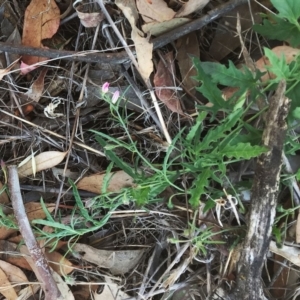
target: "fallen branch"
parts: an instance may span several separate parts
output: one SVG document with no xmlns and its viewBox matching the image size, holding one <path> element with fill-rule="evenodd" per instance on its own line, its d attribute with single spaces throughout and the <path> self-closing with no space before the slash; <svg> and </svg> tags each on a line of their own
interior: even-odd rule
<svg viewBox="0 0 300 300">
<path fill-rule="evenodd" d="M 263 144 L 268 148 L 268 152 L 261 155 L 258 159 L 252 188 L 251 205 L 248 228 L 237 265 L 237 280 L 235 290 L 224 299 L 231 300 L 254 300 L 267 299 L 264 295 L 261 273 L 266 257 L 270 242 L 273 224 L 276 212 L 277 201 L 280 179 L 280 174 L 282 163 L 283 148 L 287 127 L 285 120 L 289 110 L 289 100 L 284 96 L 286 88 L 286 84 L 283 80 L 279 84 L 275 94 L 269 101 L 269 108 L 265 117 L 266 126 L 263 133 Z"/>
<path fill-rule="evenodd" d="M 27 247 L 31 257 L 35 265 L 37 279 L 42 282 L 42 287 L 45 293 L 45 300 L 57 300 L 60 296 L 60 292 L 53 278 L 47 261 L 42 251 L 37 242 L 33 233 L 26 213 L 21 194 L 18 174 L 16 166 L 8 166 L 8 184 L 13 208 L 15 217 L 18 223 L 19 229 L 22 236 Z"/>
</svg>

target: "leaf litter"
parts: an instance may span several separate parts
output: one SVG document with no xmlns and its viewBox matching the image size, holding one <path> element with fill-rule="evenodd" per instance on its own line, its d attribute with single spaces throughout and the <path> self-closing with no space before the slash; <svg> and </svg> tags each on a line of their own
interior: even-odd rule
<svg viewBox="0 0 300 300">
<path fill-rule="evenodd" d="M 261 127 L 256 128 L 250 121 L 258 109 L 251 103 L 254 86 L 258 85 L 253 70 L 237 67 L 241 60 L 238 55 L 240 45 L 235 37 L 237 12 L 243 13 L 242 22 L 243 38 L 257 42 L 246 33 L 252 27 L 252 16 L 248 6 L 238 6 L 230 14 L 226 9 L 227 1 L 220 1 L 224 7 L 223 18 L 191 31 L 184 31 L 202 17 L 210 16 L 210 11 L 219 7 L 215 1 L 116 0 L 106 5 L 106 11 L 100 9 L 102 1 L 32 1 L 5 3 L 5 9 L 13 9 L 15 20 L 23 20 L 21 39 L 18 30 L 3 35 L 6 43 L 25 48 L 16 55 L 7 50 L 0 58 L 1 65 L 0 136 L 1 171 L 0 178 L 0 252 L 0 283 L 8 288 L 0 291 L 6 299 L 27 299 L 40 293 L 43 288 L 38 284 L 40 273 L 25 242 L 36 240 L 59 290 L 64 299 L 161 299 L 204 299 L 215 292 L 224 292 L 221 281 L 233 282 L 236 275 L 233 267 L 238 261 L 236 244 L 242 235 L 239 221 L 246 225 L 245 214 L 250 204 L 242 199 L 243 193 L 251 194 L 249 184 L 253 178 L 254 159 L 267 150 L 260 145 Z M 245 43 L 256 66 L 261 86 L 270 80 L 275 83 L 291 72 L 298 59 L 299 50 L 295 46 L 297 39 L 287 35 L 286 45 L 274 45 L 260 54 Z M 20 193 L 26 203 L 29 193 L 42 190 L 44 197 L 24 204 L 28 221 L 34 233 L 34 239 L 21 235 L 11 205 L 14 199 L 7 186 L 7 166 L 19 165 L 18 174 Z M 277 243 L 272 241 L 270 251 L 298 266 L 296 247 L 279 244 L 283 235 L 277 233 Z M 137 61 L 137 65 L 128 56 L 121 65 L 113 63 L 125 50 L 130 49 Z M 76 61 L 76 57 L 87 59 L 94 54 L 101 54 L 93 63 Z M 291 244 L 299 235 L 299 225 L 289 232 Z M 57 56 L 51 61 L 43 51 L 49 48 L 56 50 Z M 243 115 L 237 109 L 251 105 L 252 113 Z M 74 61 L 64 60 L 65 50 L 73 52 Z M 257 30 L 264 33 L 271 22 L 266 20 Z M 161 37 L 169 42 L 158 50 L 156 45 Z M 297 150 L 294 138 L 290 143 L 290 156 Z M 47 118 L 43 112 L 52 108 L 54 118 Z M 158 111 L 152 109 L 158 103 L 162 119 L 157 118 Z M 173 141 L 172 145 L 165 140 L 167 130 Z M 261 6 L 255 6 L 255 12 L 265 12 Z M 247 124 L 244 129 L 247 134 L 241 130 L 241 119 Z M 274 229 L 275 233 L 284 225 L 277 223 Z M 287 287 L 276 283 L 273 288 L 283 289 Z M 106 54 L 111 63 L 101 63 Z M 282 202 L 292 209 L 288 199 L 284 198 Z M 38 51 L 33 54 L 25 47 L 32 47 Z M 285 59 L 286 66 L 279 65 L 281 58 Z M 108 17 L 112 18 L 118 32 L 113 27 Z M 233 99 L 238 99 L 231 114 Z M 10 27 L 18 29 L 16 21 Z M 235 161 L 229 169 L 226 164 Z M 233 205 L 228 198 L 237 200 Z"/>
</svg>

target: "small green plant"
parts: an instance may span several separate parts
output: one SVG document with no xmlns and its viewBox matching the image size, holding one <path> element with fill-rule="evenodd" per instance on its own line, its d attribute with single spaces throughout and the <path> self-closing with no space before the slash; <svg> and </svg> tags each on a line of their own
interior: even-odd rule
<svg viewBox="0 0 300 300">
<path fill-rule="evenodd" d="M 278 14 L 269 13 L 268 15 L 263 15 L 265 19 L 262 25 L 254 25 L 253 28 L 255 31 L 266 37 L 270 39 L 284 41 L 288 41 L 294 47 L 300 46 L 300 26 L 299 22 L 300 14 L 300 8 L 298 0 L 284 0 L 286 1 L 278 0 L 270 0 L 274 7 L 278 12 Z"/>
</svg>

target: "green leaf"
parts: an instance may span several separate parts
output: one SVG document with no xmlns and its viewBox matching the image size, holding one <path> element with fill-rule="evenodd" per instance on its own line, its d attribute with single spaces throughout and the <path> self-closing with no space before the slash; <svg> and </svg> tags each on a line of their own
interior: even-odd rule
<svg viewBox="0 0 300 300">
<path fill-rule="evenodd" d="M 216 202 L 211 199 L 207 199 L 209 200 L 205 203 L 205 206 L 203 210 L 203 213 L 205 213 L 209 210 L 215 207 L 216 206 Z"/>
<path fill-rule="evenodd" d="M 194 181 L 193 185 L 195 186 L 194 188 L 190 190 L 191 196 L 189 202 L 193 208 L 195 208 L 199 206 L 201 194 L 202 196 L 205 192 L 205 188 L 209 186 L 209 179 L 211 176 L 211 172 L 212 172 L 210 168 L 207 168 L 203 170 L 202 171 Z"/>
<path fill-rule="evenodd" d="M 130 166 L 119 158 L 115 153 L 110 150 L 107 150 L 106 148 L 105 152 L 106 156 L 110 158 L 116 165 L 117 166 L 129 175 L 134 178 L 136 177 L 136 174 L 135 174 Z M 101 137 L 99 136 L 101 134 L 98 132 L 94 132 L 99 135 L 97 136 L 96 139 L 105 150 L 106 143 L 105 140 Z"/>
<path fill-rule="evenodd" d="M 225 110 L 230 108 L 230 106 L 228 102 L 223 99 L 222 94 L 222 93 L 215 83 L 213 83 L 211 77 L 205 73 L 201 66 L 200 60 L 197 58 L 193 58 L 193 63 L 196 69 L 198 74 L 194 78 L 202 83 L 201 87 L 196 89 L 204 95 L 208 100 L 210 102 L 214 105 L 213 106 L 209 108 L 215 115 L 219 110 Z"/>
<path fill-rule="evenodd" d="M 300 16 L 300 8 L 299 1 L 297 0 L 271 0 L 272 3 L 274 7 L 278 10 L 279 14 L 278 15 L 279 17 L 288 19 L 291 23 L 296 22 Z"/>
<path fill-rule="evenodd" d="M 257 81 L 262 74 L 263 73 L 257 73 L 257 76 L 254 77 L 250 70 L 245 67 L 241 70 L 236 68 L 232 61 L 229 61 L 229 65 L 227 69 L 223 64 L 209 62 L 205 62 L 201 63 L 201 67 L 202 67 L 205 73 L 210 74 L 214 82 L 225 86 L 238 87 L 245 90 L 250 88 L 250 86 L 256 85 Z"/>
<path fill-rule="evenodd" d="M 216 145 L 219 141 L 218 140 L 227 136 L 227 132 L 231 130 L 233 126 L 234 126 L 238 123 L 241 118 L 242 114 L 244 113 L 243 109 L 239 109 L 226 116 L 228 117 L 221 122 L 223 123 L 219 125 L 213 129 L 210 129 L 206 136 L 203 139 L 201 143 L 200 141 L 198 148 L 198 152 L 205 150 L 208 150 L 212 148 L 215 143 Z"/>
<path fill-rule="evenodd" d="M 191 141 L 196 137 L 197 138 L 199 138 L 198 133 L 198 132 L 201 133 L 201 128 L 203 123 L 203 119 L 204 121 L 207 115 L 207 112 L 200 112 L 196 120 L 196 124 L 193 125 L 188 134 L 186 138 L 186 141 L 190 142 Z"/>
<path fill-rule="evenodd" d="M 296 107 L 292 112 L 292 114 L 294 118 L 299 120 L 300 118 L 300 107 Z"/>
<path fill-rule="evenodd" d="M 299 27 L 297 23 L 287 21 L 287 20 L 277 16 L 273 15 L 269 15 L 268 18 L 264 20 L 262 25 L 257 24 L 253 25 L 253 29 L 260 34 L 270 39 L 284 41 L 288 40 L 292 47 L 296 47 L 300 45 L 300 31 Z"/>
<path fill-rule="evenodd" d="M 81 214 L 85 219 L 87 221 L 89 221 L 93 223 L 94 225 L 94 221 L 89 214 L 87 209 L 85 207 L 83 203 L 79 194 L 76 186 L 70 178 L 69 181 L 69 182 L 72 187 L 73 191 L 73 193 L 77 206 L 78 207 Z"/>
<path fill-rule="evenodd" d="M 253 157 L 256 157 L 268 150 L 264 147 L 260 146 L 253 146 L 249 143 L 239 143 L 239 144 L 232 146 L 233 145 L 228 145 L 224 147 L 220 153 L 220 155 L 223 155 L 228 157 L 229 158 L 234 158 L 241 159 L 241 158 L 245 159 L 249 159 Z"/>
<path fill-rule="evenodd" d="M 283 54 L 281 58 L 278 58 L 276 54 L 271 50 L 267 48 L 264 48 L 265 55 L 266 55 L 269 60 L 270 64 L 271 65 L 267 66 L 267 69 L 274 74 L 276 74 L 276 78 L 272 80 L 275 82 L 278 82 L 284 79 L 288 79 L 290 72 L 289 66 L 287 65 L 286 60 Z"/>
</svg>

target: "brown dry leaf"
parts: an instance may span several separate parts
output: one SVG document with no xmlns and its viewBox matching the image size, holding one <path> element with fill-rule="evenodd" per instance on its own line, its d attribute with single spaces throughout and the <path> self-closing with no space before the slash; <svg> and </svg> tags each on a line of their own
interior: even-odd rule
<svg viewBox="0 0 300 300">
<path fill-rule="evenodd" d="M 104 18 L 104 16 L 102 12 L 95 12 L 91 13 L 81 12 L 80 10 L 82 9 L 82 4 L 75 8 L 75 9 L 82 25 L 87 28 L 97 27 L 102 21 Z"/>
<path fill-rule="evenodd" d="M 200 57 L 200 52 L 199 45 L 197 39 L 197 33 L 193 32 L 189 34 L 182 37 L 178 39 L 176 43 L 177 53 L 177 59 L 180 71 L 183 84 L 186 89 L 193 94 L 197 91 L 195 89 L 199 84 L 192 76 L 197 76 L 197 72 L 193 64 L 190 55 L 197 57 Z"/>
<path fill-rule="evenodd" d="M 261 16 L 259 13 L 261 10 L 261 6 L 253 1 L 251 4 L 251 9 L 250 11 L 248 2 L 232 10 L 228 13 L 218 20 L 218 22 L 215 35 L 210 45 L 208 53 L 209 57 L 217 61 L 221 60 L 234 51 L 236 48 L 241 46 L 239 39 L 236 33 L 237 21 L 237 12 L 240 16 L 241 30 L 243 33 L 252 28 L 253 23 L 252 16 L 255 23 L 261 23 Z"/>
<path fill-rule="evenodd" d="M 150 2 L 146 0 L 137 0 L 136 2 L 138 10 L 142 17 L 145 22 L 147 23 L 155 21 L 160 22 L 166 21 L 174 18 L 174 17 L 176 13 L 172 9 L 168 7 L 166 2 L 163 0 L 151 0 L 151 2 Z"/>
<path fill-rule="evenodd" d="M 25 206 L 26 213 L 29 220 L 30 221 L 32 221 L 36 219 L 42 219 L 46 218 L 46 215 L 40 203 L 34 202 L 29 202 L 31 203 L 26 203 Z M 51 213 L 53 212 L 55 208 L 55 204 L 53 203 L 51 203 L 45 204 L 45 205 L 49 213 Z"/>
<path fill-rule="evenodd" d="M 60 275 L 64 276 L 72 272 L 74 268 L 73 267 L 72 263 L 66 258 L 58 252 L 54 251 L 52 252 L 48 252 L 50 251 L 46 250 L 45 255 L 52 269 Z"/>
<path fill-rule="evenodd" d="M 6 240 L 0 240 L 0 248 L 1 250 L 0 255 L 0 259 L 4 260 L 22 269 L 31 270 L 31 268 L 25 259 L 20 253 L 17 243 L 13 243 Z"/>
<path fill-rule="evenodd" d="M 105 282 L 107 283 L 104 287 L 103 291 L 99 295 L 96 291 L 94 292 L 93 293 L 93 299 L 96 300 L 120 300 L 128 298 L 130 298 L 130 296 L 122 291 L 121 292 L 121 287 L 119 286 L 111 280 L 108 276 L 104 276 Z"/>
<path fill-rule="evenodd" d="M 76 255 L 80 255 L 82 259 L 94 264 L 98 265 L 99 267 L 109 269 L 113 275 L 117 275 L 126 273 L 133 269 L 137 264 L 144 253 L 144 249 L 138 250 L 120 250 L 118 251 L 102 250 L 89 246 L 85 244 L 76 243 L 72 248 L 73 252 L 77 252 L 75 257 L 79 257 Z"/>
<path fill-rule="evenodd" d="M 71 291 L 69 287 L 66 282 L 62 279 L 60 275 L 54 271 L 52 271 L 52 275 L 54 279 L 57 284 L 57 286 L 61 294 L 60 300 L 75 300 L 74 296 Z"/>
<path fill-rule="evenodd" d="M 44 79 L 48 69 L 47 67 L 43 67 L 38 77 L 33 83 L 29 89 L 25 94 L 31 99 L 36 102 L 38 102 L 40 99 L 43 93 L 44 89 Z"/>
<path fill-rule="evenodd" d="M 20 283 L 25 284 L 29 281 L 28 280 L 26 276 L 22 270 L 20 268 L 13 265 L 5 261 L 1 260 L 0 261 L 0 267 L 5 273 L 7 277 L 11 284 L 15 284 Z M 15 287 L 16 291 L 20 290 L 20 287 L 17 286 Z"/>
<path fill-rule="evenodd" d="M 153 49 L 153 44 L 149 43 L 148 39 L 140 36 L 139 31 L 135 30 L 132 30 L 131 37 L 135 45 L 136 52 L 139 70 L 140 74 L 146 82 L 148 80 L 150 75 L 153 71 L 152 53 Z"/>
<path fill-rule="evenodd" d="M 142 30 L 146 33 L 151 35 L 158 36 L 175 28 L 187 23 L 191 21 L 190 19 L 186 18 L 175 18 L 170 20 L 162 22 L 153 22 L 142 25 Z"/>
<path fill-rule="evenodd" d="M 50 151 L 46 151 L 34 157 L 36 169 L 36 172 L 51 168 L 57 165 L 63 160 L 67 153 L 68 152 Z M 33 174 L 32 159 L 31 159 L 18 168 L 19 177 L 22 178 Z"/>
<path fill-rule="evenodd" d="M 166 67 L 162 60 L 159 61 L 156 72 L 154 76 L 154 80 L 155 92 L 157 96 L 170 110 L 179 114 L 184 115 L 181 107 L 180 102 L 176 94 L 172 88 L 174 86 L 174 82 L 172 76 L 175 71 L 174 61 L 172 52 L 169 52 L 163 56 L 166 62 Z"/>
<path fill-rule="evenodd" d="M 271 241 L 269 248 L 270 251 L 279 255 L 285 258 L 294 264 L 298 266 L 300 266 L 300 252 L 299 248 L 290 246 L 282 245 L 281 248 L 278 248 L 275 241 Z"/>
<path fill-rule="evenodd" d="M 183 17 L 196 12 L 196 11 L 201 9 L 207 5 L 210 0 L 188 0 L 190 1 L 186 2 L 176 14 L 175 17 Z"/>
<path fill-rule="evenodd" d="M 133 30 L 135 28 L 138 30 L 136 27 L 136 24 L 139 18 L 139 15 L 137 9 L 135 0 L 115 0 L 115 3 L 123 13 L 129 22 Z"/>
<path fill-rule="evenodd" d="M 1 286 L 0 293 L 8 300 L 16 300 L 18 297 L 17 293 L 11 285 L 11 284 L 4 271 L 0 268 L 0 288 Z"/>
<path fill-rule="evenodd" d="M 1 181 L 0 180 L 0 203 L 2 204 L 6 204 L 10 202 L 6 191 L 4 188 L 3 191 L 2 188 L 4 187 Z M 2 192 L 1 191 L 2 190 Z"/>
<path fill-rule="evenodd" d="M 111 173 L 110 180 L 107 188 L 107 192 L 120 192 L 122 188 L 130 187 L 134 186 L 133 178 L 126 173 L 122 170 Z M 77 184 L 77 188 L 98 194 L 102 193 L 101 192 L 104 177 L 106 176 L 106 173 L 102 174 L 96 174 L 82 178 Z"/>
<path fill-rule="evenodd" d="M 144 80 L 148 80 L 149 76 L 153 71 L 153 64 L 152 60 L 153 44 L 148 41 L 148 39 L 143 37 L 143 32 L 140 31 L 136 26 L 139 16 L 137 9 L 136 4 L 134 0 L 125 0 L 127 1 L 120 0 L 116 0 L 116 5 L 120 8 L 132 27 L 131 37 L 135 45 L 137 55 L 137 59 L 140 73 Z"/>
<path fill-rule="evenodd" d="M 43 47 L 42 40 L 51 38 L 57 31 L 59 27 L 60 21 L 60 11 L 55 1 L 56 0 L 31 0 L 31 2 L 27 8 L 25 12 L 24 23 L 23 31 L 22 44 L 26 46 L 41 48 Z M 30 65 L 34 64 L 41 61 L 45 60 L 45 58 L 33 56 L 23 56 L 22 60 L 25 64 Z"/>
<path fill-rule="evenodd" d="M 39 290 L 40 289 L 40 285 L 34 284 L 23 289 L 18 293 L 19 297 L 18 300 L 25 300 L 29 298 L 31 299 L 35 299 L 32 296 L 36 294 Z"/>
</svg>

